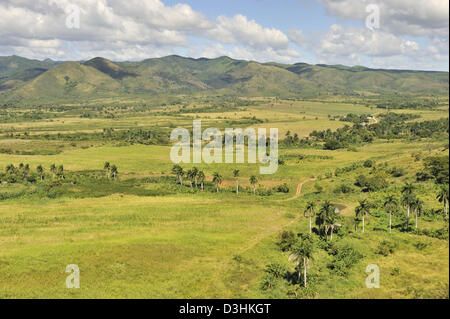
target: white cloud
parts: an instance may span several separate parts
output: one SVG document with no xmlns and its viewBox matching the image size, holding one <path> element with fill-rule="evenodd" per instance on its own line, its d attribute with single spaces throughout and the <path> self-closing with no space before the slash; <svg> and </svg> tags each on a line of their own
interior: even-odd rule
<svg viewBox="0 0 450 319">
<path fill-rule="evenodd" d="M 269 47 L 278 49 L 282 49 L 288 47 L 289 40 L 287 36 L 280 30 L 273 28 L 265 28 L 253 20 L 249 20 L 244 16 L 239 14 L 231 18 L 224 16 L 218 16 L 216 26 L 208 32 L 208 35 L 217 40 L 223 43 L 241 43 L 256 48 L 267 48 Z"/>
<path fill-rule="evenodd" d="M 448 58 L 448 46 L 439 38 L 435 38 L 433 42 L 425 48 L 420 46 L 418 42 L 401 37 L 390 33 L 379 31 L 374 32 L 364 27 L 346 27 L 335 24 L 330 27 L 328 31 L 316 37 L 317 39 L 314 43 L 310 43 L 311 48 L 313 48 L 320 63 L 354 65 L 364 65 L 370 67 L 420 69 L 441 69 L 443 64 Z"/>
<path fill-rule="evenodd" d="M 328 13 L 341 19 L 359 21 L 363 23 L 368 15 L 365 8 L 370 4 L 377 4 L 380 10 L 380 27 L 382 31 L 400 35 L 420 36 L 441 34 L 448 37 L 449 19 L 449 0 L 373 0 L 369 1 L 355 0 L 316 0 L 323 4 Z"/>
<path fill-rule="evenodd" d="M 289 39 L 289 40 L 299 46 L 303 46 L 306 43 L 307 39 L 302 30 L 298 29 L 291 29 L 287 31 Z"/>
<path fill-rule="evenodd" d="M 302 30 L 295 28 L 284 31 L 270 26 L 266 26 L 241 14 L 230 16 L 221 15 L 214 19 L 209 19 L 202 13 L 183 3 L 170 6 L 158 0 L 0 0 L 0 55 L 18 54 L 29 58 L 71 60 L 88 59 L 98 55 L 115 60 L 140 60 L 151 57 L 187 53 L 192 56 L 214 58 L 225 54 L 233 58 L 253 60 L 264 62 L 272 61 L 286 63 L 300 62 L 302 57 L 307 56 L 322 63 L 363 64 L 377 65 L 384 61 L 394 67 L 407 64 L 414 68 L 424 65 L 448 65 L 448 1 L 444 0 L 370 0 L 318 0 L 329 14 L 341 19 L 361 22 L 361 27 L 350 27 L 337 24 L 326 26 L 315 34 L 306 36 Z M 380 7 L 381 15 L 380 28 L 373 32 L 363 26 L 367 13 L 365 9 L 368 3 L 377 3 Z M 80 29 L 70 29 L 65 26 L 66 9 L 69 4 L 77 4 L 81 10 Z"/>
<path fill-rule="evenodd" d="M 134 60 L 154 56 L 159 52 L 174 52 L 178 48 L 192 48 L 190 37 L 204 38 L 214 42 L 217 47 L 224 44 L 232 44 L 247 51 L 249 56 L 271 56 L 285 60 L 283 51 L 292 56 L 293 52 L 288 51 L 289 39 L 282 31 L 274 28 L 267 28 L 239 14 L 232 17 L 220 16 L 214 21 L 210 21 L 200 12 L 193 10 L 188 4 L 177 4 L 173 6 L 166 6 L 161 0 L 69 0 L 37 0 L 33 1 L 19 0 L 8 0 L 0 4 L 0 49 L 6 53 L 25 54 L 29 57 L 43 58 L 47 53 L 50 57 L 68 59 L 73 56 L 85 57 L 105 54 L 105 57 L 124 60 Z M 80 29 L 70 29 L 65 26 L 66 9 L 69 4 L 76 4 L 80 9 Z M 213 50 L 209 49 L 206 53 L 213 58 Z"/>
</svg>

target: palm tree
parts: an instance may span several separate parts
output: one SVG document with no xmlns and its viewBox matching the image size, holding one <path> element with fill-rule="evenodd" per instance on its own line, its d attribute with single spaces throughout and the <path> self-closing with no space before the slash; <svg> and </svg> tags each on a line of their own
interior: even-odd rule
<svg viewBox="0 0 450 319">
<path fill-rule="evenodd" d="M 25 178 L 28 174 L 30 170 L 30 168 L 29 164 L 26 164 L 23 168 L 23 178 Z"/>
<path fill-rule="evenodd" d="M 310 201 L 309 203 L 308 201 L 306 208 L 304 212 L 304 216 L 306 217 L 307 215 L 309 218 L 309 232 L 311 235 L 312 231 L 312 218 L 315 214 L 315 209 L 316 205 L 314 202 Z"/>
<path fill-rule="evenodd" d="M 330 241 L 332 241 L 333 237 L 334 229 L 335 227 L 339 227 L 343 226 L 341 224 L 337 222 L 339 209 L 336 206 L 334 210 L 334 211 L 329 217 L 329 221 L 328 226 L 330 230 Z"/>
<path fill-rule="evenodd" d="M 423 207 L 423 201 L 416 197 L 412 203 L 411 202 L 411 207 L 415 215 L 415 228 L 417 231 L 418 227 L 418 214 L 422 211 Z"/>
<path fill-rule="evenodd" d="M 407 216 L 409 220 L 410 212 L 410 205 L 413 200 L 415 187 L 414 185 L 410 183 L 406 183 L 403 187 L 401 191 L 401 192 L 403 196 L 403 201 L 407 208 Z"/>
<path fill-rule="evenodd" d="M 199 171 L 197 175 L 198 181 L 199 181 L 201 185 L 201 189 L 203 190 L 204 189 L 204 185 L 205 175 L 203 171 Z"/>
<path fill-rule="evenodd" d="M 221 175 L 217 172 L 216 171 L 213 175 L 213 182 L 216 186 L 216 191 L 219 192 L 219 186 L 222 182 L 222 178 L 223 179 Z"/>
<path fill-rule="evenodd" d="M 108 180 L 110 178 L 110 174 L 111 166 L 109 162 L 105 162 L 104 165 L 104 169 L 107 170 L 107 176 Z"/>
<path fill-rule="evenodd" d="M 359 206 L 355 208 L 355 212 L 357 217 L 361 216 L 362 218 L 362 223 L 363 227 L 362 230 L 364 234 L 365 230 L 365 216 L 366 214 L 370 214 L 370 210 L 371 206 L 367 199 L 365 199 L 360 201 L 359 202 Z"/>
<path fill-rule="evenodd" d="M 197 172 L 195 170 L 191 169 L 189 170 L 188 170 L 186 174 L 187 178 L 189 178 L 190 184 L 191 189 L 193 186 L 194 181 L 196 178 Z"/>
<path fill-rule="evenodd" d="M 197 167 L 193 167 L 192 171 L 193 171 L 194 180 L 194 184 L 197 189 L 198 183 L 198 175 L 199 171 Z"/>
<path fill-rule="evenodd" d="M 111 173 L 115 181 L 117 178 L 119 173 L 118 169 L 116 165 L 112 165 L 111 168 Z"/>
<path fill-rule="evenodd" d="M 37 171 L 40 176 L 40 179 L 43 180 L 44 178 L 44 169 L 42 165 L 38 165 L 37 167 Z"/>
<path fill-rule="evenodd" d="M 302 271 L 303 268 L 303 283 L 305 288 L 307 285 L 307 268 L 309 263 L 312 259 L 312 255 L 314 248 L 313 239 L 309 236 L 304 236 L 292 246 L 291 253 L 289 260 L 297 263 L 298 273 L 298 280 L 300 283 Z"/>
<path fill-rule="evenodd" d="M 437 199 L 440 201 L 438 202 L 442 202 L 444 206 L 444 210 L 445 218 L 448 218 L 448 209 L 449 191 L 449 187 L 448 185 L 446 186 L 442 186 L 438 194 Z"/>
<path fill-rule="evenodd" d="M 64 169 L 63 165 L 59 165 L 61 166 L 58 166 L 57 172 L 57 176 L 63 179 L 65 178 L 64 175 Z"/>
<path fill-rule="evenodd" d="M 6 167 L 6 172 L 8 175 L 12 175 L 14 174 L 16 169 L 15 168 L 13 164 L 11 164 Z"/>
<path fill-rule="evenodd" d="M 250 178 L 250 182 L 253 187 L 253 194 L 255 194 L 256 190 L 256 186 L 255 186 L 258 182 L 258 180 L 256 176 L 252 175 Z"/>
<path fill-rule="evenodd" d="M 331 230 L 331 234 L 330 239 L 331 241 L 332 239 L 333 232 L 335 227 L 340 227 L 341 225 L 340 224 L 336 222 L 338 217 L 337 211 L 336 207 L 329 202 L 330 201 L 325 201 L 323 205 L 321 207 L 316 217 L 316 225 L 318 225 L 325 237 L 328 235 L 328 231 Z"/>
<path fill-rule="evenodd" d="M 239 191 L 239 181 L 238 179 L 240 171 L 237 169 L 236 168 L 233 172 L 233 176 L 235 177 L 236 181 L 236 195 L 238 195 Z"/>
<path fill-rule="evenodd" d="M 184 173 L 183 169 L 180 165 L 176 164 L 178 165 L 174 165 L 172 169 L 172 173 L 176 175 L 176 177 L 180 183 L 181 186 L 183 183 L 183 177 Z"/>
<path fill-rule="evenodd" d="M 407 208 L 407 216 L 406 229 L 410 228 L 409 227 L 409 223 L 411 206 L 414 202 L 416 198 L 416 195 L 413 193 L 404 193 L 402 197 L 402 205 Z"/>
<path fill-rule="evenodd" d="M 389 213 L 389 231 L 391 234 L 392 230 L 392 212 L 397 210 L 398 206 L 398 202 L 395 196 L 391 195 L 385 198 L 384 205 L 385 210 Z"/>
<path fill-rule="evenodd" d="M 53 163 L 50 167 L 50 171 L 52 172 L 53 176 L 54 178 L 56 174 L 56 165 L 54 164 Z"/>
</svg>

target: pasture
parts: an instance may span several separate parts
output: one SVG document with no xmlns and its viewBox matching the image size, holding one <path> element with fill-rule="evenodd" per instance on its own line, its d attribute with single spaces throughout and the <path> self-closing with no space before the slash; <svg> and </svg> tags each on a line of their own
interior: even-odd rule
<svg viewBox="0 0 450 319">
<path fill-rule="evenodd" d="M 392 234 L 388 233 L 388 218 L 381 201 L 390 194 L 399 194 L 404 183 L 415 183 L 417 194 L 423 202 L 424 211 L 439 211 L 443 206 L 435 199 L 440 187 L 430 180 L 417 183 L 415 175 L 424 168 L 423 158 L 448 155 L 448 141 L 444 136 L 410 139 L 379 139 L 350 148 L 327 150 L 318 145 L 303 147 L 280 146 L 280 157 L 284 162 L 274 175 L 259 176 L 258 164 L 181 164 L 186 171 L 195 166 L 206 174 L 205 190 L 190 186 L 187 177 L 182 185 L 177 184 L 170 159 L 170 144 L 151 145 L 98 138 L 105 129 L 112 128 L 117 132 L 140 128 L 166 133 L 175 127 L 191 128 L 193 119 L 203 119 L 203 127 L 278 127 L 281 139 L 289 131 L 305 138 L 313 131 L 336 130 L 352 123 L 333 118 L 349 114 L 378 116 L 387 111 L 355 104 L 308 101 L 267 101 L 259 105 L 247 106 L 220 113 L 176 113 L 170 106 L 137 114 L 122 113 L 114 119 L 101 117 L 89 118 L 63 113 L 52 118 L 0 123 L 0 159 L 0 171 L 4 172 L 10 164 L 27 163 L 34 175 L 39 164 L 44 167 L 45 179 L 31 182 L 0 184 L 0 298 L 448 298 L 449 264 L 448 220 L 437 214 L 419 216 L 419 228 L 428 232 L 405 231 L 402 227 L 404 206 L 395 218 Z M 317 248 L 309 270 L 313 291 L 304 291 L 286 281 L 277 282 L 269 289 L 261 289 L 266 265 L 277 263 L 294 272 L 296 265 L 288 261 L 289 252 L 281 252 L 277 244 L 282 231 L 308 232 L 309 220 L 303 213 L 309 200 L 321 203 L 327 200 L 340 207 L 342 229 L 338 230 L 333 241 L 340 246 L 350 245 L 363 256 L 344 275 L 335 273 L 329 265 L 335 259 L 324 250 Z M 376 203 L 366 221 L 365 232 L 355 231 L 354 221 L 355 209 L 362 198 Z M 387 185 L 379 190 L 366 192 L 354 185 L 358 175 L 374 176 L 382 173 Z M 448 107 L 436 110 L 392 110 L 396 113 L 419 114 L 416 123 L 448 117 Z M 81 289 L 67 289 L 65 268 L 69 263 L 80 266 Z M 378 264 L 381 274 L 380 289 L 366 289 L 366 267 L 370 264 Z M 118 180 L 106 177 L 105 161 L 118 166 Z M 52 164 L 64 166 L 65 180 L 60 180 L 49 172 Z M 369 160 L 376 163 L 369 167 L 361 166 L 336 175 L 336 170 Z M 385 241 L 396 244 L 389 255 L 378 254 L 379 245 Z M 216 171 L 221 175 L 220 192 L 215 191 L 213 175 Z M 86 138 L 71 141 L 65 134 L 86 133 Z M 256 174 L 258 192 L 253 194 L 249 177 Z M 429 234 L 447 228 L 447 237 L 438 238 Z M 401 176 L 392 176 L 387 172 L 394 167 L 405 171 Z M 290 187 L 287 193 L 272 190 L 283 183 Z M 347 193 L 335 191 L 341 185 L 348 185 L 352 190 Z M 237 181 L 241 189 L 238 195 L 234 192 Z M 246 125 L 253 117 L 261 121 Z M 301 192 L 297 194 L 298 185 L 304 182 Z M 232 175 L 239 168 L 239 177 Z"/>
</svg>

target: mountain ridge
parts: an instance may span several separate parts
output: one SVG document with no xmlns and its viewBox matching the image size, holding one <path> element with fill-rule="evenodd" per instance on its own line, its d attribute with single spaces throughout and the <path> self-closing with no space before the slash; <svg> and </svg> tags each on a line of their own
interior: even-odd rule
<svg viewBox="0 0 450 319">
<path fill-rule="evenodd" d="M 448 95 L 448 72 L 436 71 L 373 69 L 362 66 L 328 65 L 320 64 L 315 65 L 306 63 L 284 64 L 272 62 L 260 63 L 255 61 L 237 60 L 224 56 L 213 59 L 184 57 L 175 55 L 158 58 L 151 58 L 140 61 L 114 62 L 101 56 L 85 61 L 55 61 L 47 59 L 43 61 L 26 59 L 18 56 L 0 57 L 0 101 L 27 101 L 42 99 L 48 101 L 81 98 L 85 100 L 106 97 L 139 96 L 165 94 L 190 94 L 199 92 L 227 94 L 247 96 L 299 96 L 314 97 L 328 95 L 362 95 L 401 94 Z"/>
</svg>

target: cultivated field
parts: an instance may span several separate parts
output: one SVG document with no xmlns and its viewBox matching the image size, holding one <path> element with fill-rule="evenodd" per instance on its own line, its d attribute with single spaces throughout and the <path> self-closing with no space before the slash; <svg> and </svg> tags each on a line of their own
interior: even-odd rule
<svg viewBox="0 0 450 319">
<path fill-rule="evenodd" d="M 387 110 L 361 103 L 288 100 L 260 98 L 257 103 L 230 108 L 221 112 L 195 111 L 195 102 L 189 102 L 183 112 L 178 104 L 136 109 L 134 101 L 101 108 L 71 106 L 66 109 L 41 108 L 39 116 L 24 118 L 23 114 L 32 113 L 28 107 L 10 110 L 0 118 L 0 264 L 0 298 L 448 298 L 449 280 L 448 220 L 444 216 L 443 204 L 436 197 L 448 181 L 448 104 L 438 108 Z M 191 128 L 193 119 L 201 119 L 203 128 L 252 127 L 278 128 L 280 136 L 280 165 L 275 175 L 259 175 L 259 164 L 180 164 L 186 173 L 195 166 L 206 175 L 204 191 L 199 184 L 191 187 L 188 175 L 178 184 L 170 157 L 171 144 L 166 137 L 174 127 Z M 283 235 L 309 233 L 309 219 L 303 214 L 309 202 L 315 202 L 317 214 L 326 200 L 339 209 L 332 240 L 328 231 L 323 234 L 322 225 L 313 223 L 314 250 L 307 269 L 309 285 L 297 279 L 298 264 L 288 260 L 293 245 L 283 250 Z M 385 128 L 373 131 L 373 140 L 363 139 L 358 143 L 327 149 L 326 140 L 309 134 L 329 130 L 329 135 L 339 129 L 360 125 L 343 118 L 349 113 L 359 116 L 371 115 L 360 131 L 386 123 L 391 127 L 402 124 L 397 133 L 387 138 Z M 412 205 L 402 201 L 406 184 L 411 182 L 420 204 L 417 230 Z M 66 265 L 75 264 L 80 267 L 80 289 L 66 289 Z M 376 263 L 380 270 L 380 288 L 366 288 L 366 266 Z M 438 180 L 446 168 L 431 166 L 428 178 L 416 175 L 425 172 L 429 158 L 447 158 L 447 180 Z M 415 123 L 432 123 L 447 118 L 447 131 L 407 126 Z M 388 195 L 395 195 L 398 200 L 392 222 L 392 233 L 389 232 L 389 211 L 384 204 Z M 370 213 L 365 215 L 363 233 L 360 214 L 355 221 L 355 210 L 365 198 L 370 204 Z M 387 122 L 385 114 L 403 114 L 408 118 Z M 361 175 L 377 184 L 357 185 Z M 305 143 L 287 142 L 296 134 Z M 407 206 L 411 206 L 411 217 L 406 226 Z M 112 164 L 119 170 L 115 179 L 111 173 Z M 221 175 L 220 183 L 213 179 L 214 173 Z M 250 176 L 258 177 L 256 182 L 250 183 Z M 239 195 L 235 191 L 237 182 L 240 188 Z"/>
</svg>

